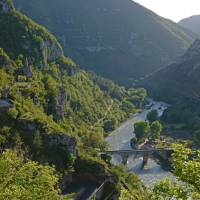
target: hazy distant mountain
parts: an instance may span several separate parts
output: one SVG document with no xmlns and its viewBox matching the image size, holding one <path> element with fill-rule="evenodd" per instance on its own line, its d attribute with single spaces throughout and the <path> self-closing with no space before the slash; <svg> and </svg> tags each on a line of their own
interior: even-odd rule
<svg viewBox="0 0 200 200">
<path fill-rule="evenodd" d="M 184 27 L 189 29 L 190 30 L 196 33 L 200 34 L 200 15 L 195 15 L 184 19 L 179 22 L 180 25 Z"/>
<path fill-rule="evenodd" d="M 166 101 L 166 99 L 170 101 L 177 102 L 177 100 L 189 101 L 196 102 L 200 102 L 200 68 L 200 40 L 196 40 L 181 58 L 175 63 L 158 72 L 153 76 L 149 79 L 145 80 L 145 85 L 152 93 L 158 97 L 163 97 Z"/>
<path fill-rule="evenodd" d="M 184 29 L 175 23 L 166 19 L 160 17 L 149 10 L 130 0 L 53 0 L 14 0 L 17 7 L 22 11 L 47 27 L 52 32 L 56 35 L 59 41 L 63 46 L 66 53 L 82 66 L 94 71 L 109 78 L 116 80 L 121 83 L 131 84 L 133 80 L 151 73 L 181 54 L 189 47 L 196 37 L 196 35 L 189 31 Z"/>
</svg>

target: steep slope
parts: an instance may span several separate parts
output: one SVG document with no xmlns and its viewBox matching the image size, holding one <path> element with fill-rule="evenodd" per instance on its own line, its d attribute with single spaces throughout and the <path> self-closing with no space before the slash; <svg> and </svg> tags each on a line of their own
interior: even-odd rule
<svg viewBox="0 0 200 200">
<path fill-rule="evenodd" d="M 44 25 L 55 34 L 64 48 L 65 52 L 79 64 L 87 69 L 92 70 L 104 76 L 125 84 L 131 85 L 135 79 L 137 79 L 156 70 L 179 55 L 183 53 L 186 48 L 192 43 L 196 35 L 182 28 L 176 24 L 166 19 L 162 18 L 131 0 L 87 0 L 83 2 L 82 0 L 49 0 L 48 3 L 44 0 L 13 0 L 17 7 L 22 11 Z"/>
<path fill-rule="evenodd" d="M 0 3 L 0 100 L 0 139 L 1 149 L 13 147 L 19 147 L 27 150 L 31 158 L 35 159 L 41 162 L 48 162 L 55 165 L 59 169 L 68 168 L 70 164 L 69 158 L 70 154 L 76 156 L 77 141 L 82 154 L 89 149 L 87 155 L 93 154 L 93 158 L 97 149 L 104 148 L 103 136 L 111 131 L 128 116 L 130 112 L 135 112 L 140 102 L 142 102 L 146 94 L 144 90 L 134 90 L 127 91 L 111 82 L 79 69 L 75 63 L 69 58 L 64 57 L 62 49 L 54 36 L 45 29 L 17 11 L 9 0 L 1 0 Z"/>
<path fill-rule="evenodd" d="M 181 20 L 179 23 L 180 26 L 181 24 L 181 26 L 186 28 L 194 32 L 195 33 L 200 34 L 200 15 L 196 15 L 189 17 Z"/>
<path fill-rule="evenodd" d="M 198 103 L 200 98 L 200 78 L 199 80 L 200 74 L 200 40 L 196 40 L 186 52 L 178 61 L 162 70 L 157 73 L 149 79 L 145 80 L 145 84 L 153 93 L 155 95 L 164 99 L 172 102 L 183 101 L 188 103 L 194 106 L 194 103 Z"/>
</svg>

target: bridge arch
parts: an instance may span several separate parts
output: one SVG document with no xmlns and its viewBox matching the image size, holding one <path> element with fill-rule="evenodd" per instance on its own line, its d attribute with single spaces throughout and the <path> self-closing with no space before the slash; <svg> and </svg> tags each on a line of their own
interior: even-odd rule
<svg viewBox="0 0 200 200">
<path fill-rule="evenodd" d="M 127 165 L 128 161 L 129 158 L 133 156 L 137 157 L 139 156 L 143 157 L 143 161 L 142 166 L 143 168 L 146 164 L 147 165 L 149 157 L 155 158 L 159 159 L 163 161 L 164 160 L 168 162 L 172 161 L 171 160 L 171 155 L 173 151 L 173 149 L 171 148 L 164 148 L 162 149 L 138 149 L 128 150 L 124 150 L 108 151 L 100 153 L 102 154 L 106 154 L 112 156 L 116 155 L 120 156 L 123 164 L 126 165 Z"/>
</svg>

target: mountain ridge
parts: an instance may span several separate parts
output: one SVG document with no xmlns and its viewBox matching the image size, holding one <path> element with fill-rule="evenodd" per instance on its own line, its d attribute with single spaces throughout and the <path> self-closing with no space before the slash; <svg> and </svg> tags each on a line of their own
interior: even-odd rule
<svg viewBox="0 0 200 200">
<path fill-rule="evenodd" d="M 46 4 L 44 0 L 38 1 L 34 1 L 14 0 L 15 5 L 22 11 L 44 25 L 55 34 L 62 45 L 66 53 L 76 61 L 81 66 L 85 68 L 96 72 L 101 75 L 114 80 L 121 84 L 132 85 L 135 79 L 157 70 L 161 66 L 171 61 L 177 56 L 181 55 L 189 46 L 197 36 L 189 31 L 184 29 L 171 21 L 160 17 L 151 11 L 136 3 L 130 0 L 108 0 L 96 1 L 88 0 L 84 4 L 79 0 L 74 1 L 70 0 L 65 1 L 61 0 L 56 2 L 51 0 Z"/>
<path fill-rule="evenodd" d="M 175 103 L 179 101 L 188 102 L 191 106 L 192 102 L 194 103 L 198 103 L 200 95 L 199 96 L 200 81 L 199 83 L 200 67 L 200 41 L 198 38 L 190 47 L 185 53 L 184 55 L 180 57 L 177 61 L 170 65 L 162 69 L 156 73 L 151 77 L 146 79 L 142 84 L 142 85 L 147 87 L 152 94 L 158 98 L 163 97 L 167 102 L 167 100 L 172 103 Z"/>
<path fill-rule="evenodd" d="M 182 19 L 179 23 L 178 21 L 179 26 L 180 24 L 181 26 L 186 28 L 194 32 L 195 33 L 200 34 L 200 15 L 195 15 L 191 16 L 187 18 Z"/>
</svg>

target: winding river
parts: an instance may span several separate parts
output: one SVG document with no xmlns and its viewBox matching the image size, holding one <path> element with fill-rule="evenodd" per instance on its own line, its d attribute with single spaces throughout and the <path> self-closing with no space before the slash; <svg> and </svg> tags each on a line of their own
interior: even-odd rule
<svg viewBox="0 0 200 200">
<path fill-rule="evenodd" d="M 162 115 L 164 111 L 168 106 L 166 103 L 162 102 L 155 101 L 151 99 L 148 99 L 149 103 L 150 106 L 146 106 L 149 108 L 147 108 L 140 113 L 136 114 L 133 118 L 125 122 L 116 130 L 108 137 L 107 136 L 106 140 L 109 146 L 109 150 L 131 150 L 130 141 L 133 136 L 133 126 L 135 122 L 142 120 L 146 120 L 147 115 L 149 111 L 157 109 L 159 116 L 163 116 Z M 142 159 L 143 158 L 138 158 L 130 157 L 128 161 L 128 171 L 133 171 L 140 176 L 145 185 L 150 187 L 157 182 L 162 179 L 166 177 L 170 178 L 168 177 L 174 178 L 171 172 L 166 171 L 152 159 L 149 159 L 148 163 L 145 169 L 141 169 Z M 121 158 L 117 156 L 113 156 L 112 161 L 113 164 L 116 165 L 121 163 Z"/>
</svg>

